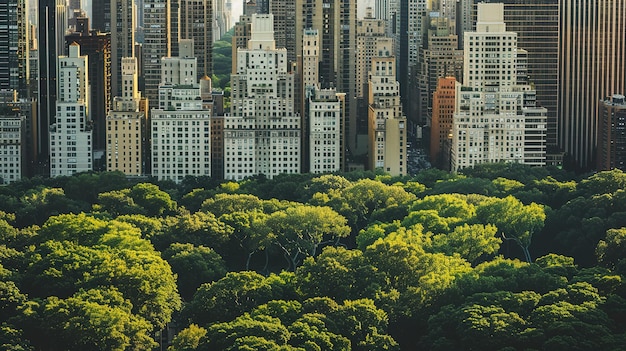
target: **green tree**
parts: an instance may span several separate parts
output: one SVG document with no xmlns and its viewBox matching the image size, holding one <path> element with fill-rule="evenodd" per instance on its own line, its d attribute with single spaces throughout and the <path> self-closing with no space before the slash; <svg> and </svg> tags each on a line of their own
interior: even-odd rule
<svg viewBox="0 0 626 351">
<path fill-rule="evenodd" d="M 315 255 L 320 247 L 325 244 L 337 244 L 341 238 L 348 236 L 350 232 L 346 219 L 328 207 L 301 205 L 295 205 L 284 210 L 272 213 L 265 223 L 277 239 L 274 242 L 283 252 L 291 269 L 295 270 L 302 258 Z"/>
<path fill-rule="evenodd" d="M 286 281 L 279 276 L 271 276 L 266 278 L 256 272 L 244 271 L 242 272 L 230 272 L 223 278 L 217 281 L 201 285 L 190 303 L 186 305 L 183 314 L 189 317 L 192 322 L 201 325 L 207 325 L 214 322 L 227 322 L 232 320 L 257 306 L 261 305 L 275 299 L 281 299 L 285 293 L 284 289 L 289 289 Z"/>
<path fill-rule="evenodd" d="M 189 326 L 178 333 L 173 339 L 171 344 L 167 350 L 170 351 L 190 351 L 197 350 L 200 343 L 207 333 L 207 330 L 195 324 L 190 324 Z"/>
<path fill-rule="evenodd" d="M 626 274 L 626 228 L 623 227 L 618 229 L 611 229 L 607 230 L 605 239 L 600 241 L 597 246 L 596 251 L 599 263 L 605 267 L 612 269 L 617 269 L 619 273 Z"/>
<path fill-rule="evenodd" d="M 365 261 L 362 251 L 358 250 L 348 250 L 342 247 L 326 247 L 316 258 L 308 257 L 296 271 L 295 283 L 300 294 L 305 297 L 327 296 L 337 301 L 362 298 L 374 298 L 384 284 L 384 278 L 382 274 L 378 273 L 378 269 Z"/>
<path fill-rule="evenodd" d="M 502 240 L 495 236 L 497 229 L 494 225 L 487 225 L 477 224 L 471 225 L 465 224 L 457 227 L 448 234 L 439 234 L 432 237 L 432 249 L 436 252 L 441 252 L 451 256 L 456 253 L 471 263 L 475 263 L 479 258 L 485 255 L 493 255 L 498 252 Z"/>
<path fill-rule="evenodd" d="M 127 349 L 144 350 L 151 350 L 157 345 L 149 334 L 152 328 L 151 324 L 131 312 L 132 305 L 116 289 L 108 289 L 94 289 L 78 292 L 73 296 L 66 299 L 60 299 L 53 296 L 46 299 L 43 303 L 41 312 L 44 337 L 38 340 L 41 349 L 76 350 L 117 350 L 122 351 Z M 55 346 L 49 348 L 50 344 Z"/>
<path fill-rule="evenodd" d="M 495 225 L 502 234 L 503 239 L 514 241 L 522 250 L 526 261 L 531 262 L 532 260 L 529 249 L 534 234 L 543 228 L 546 216 L 543 207 L 535 203 L 524 205 L 518 200 L 512 196 L 508 196 L 500 200 L 495 198 L 478 206 L 477 211 L 477 218 L 482 223 Z"/>
<path fill-rule="evenodd" d="M 159 217 L 165 215 L 173 214 L 177 206 L 176 202 L 172 200 L 169 194 L 159 189 L 159 187 L 153 184 L 147 183 L 139 183 L 130 189 L 129 195 L 137 204 L 145 209 L 148 216 L 155 217 Z"/>
<path fill-rule="evenodd" d="M 202 246 L 196 246 L 189 244 L 173 243 L 168 249 L 164 251 L 162 255 L 168 262 L 172 268 L 173 273 L 177 275 L 177 284 L 180 294 L 185 300 L 190 301 L 197 289 L 201 284 L 214 281 L 220 279 L 226 274 L 227 270 L 221 256 L 210 248 Z"/>
</svg>

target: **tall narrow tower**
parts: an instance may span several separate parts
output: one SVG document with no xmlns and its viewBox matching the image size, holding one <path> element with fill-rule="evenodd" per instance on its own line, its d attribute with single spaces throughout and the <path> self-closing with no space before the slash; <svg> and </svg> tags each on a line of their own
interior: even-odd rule
<svg viewBox="0 0 626 351">
<path fill-rule="evenodd" d="M 357 5 L 355 0 L 296 0 L 296 54 L 302 53 L 302 39 L 305 29 L 318 29 L 320 47 L 319 74 L 321 88 L 330 88 L 335 87 L 337 92 L 346 93 L 346 137 L 348 150 L 357 150 L 357 111 L 355 90 L 356 68 L 354 63 L 356 59 L 356 35 Z"/>
<path fill-rule="evenodd" d="M 581 170 L 590 170 L 594 165 L 594 158 L 597 141 L 598 111 L 599 102 L 614 94 L 622 94 L 626 89 L 626 43 L 624 39 L 626 31 L 626 2 L 607 0 L 585 0 L 577 1 L 561 0 L 560 5 L 559 72 L 558 109 L 558 141 L 571 162 L 568 166 Z"/>
<path fill-rule="evenodd" d="M 79 44 L 74 43 L 69 46 L 69 56 L 59 56 L 58 86 L 57 111 L 55 121 L 50 128 L 50 157 L 51 177 L 71 175 L 78 172 L 92 171 L 92 132 L 89 120 L 90 102 L 88 71 L 88 56 L 81 56 Z"/>
<path fill-rule="evenodd" d="M 180 8 L 179 6 L 180 18 L 179 23 L 180 29 L 179 31 L 180 39 L 192 39 L 194 47 L 194 55 L 197 59 L 197 71 L 200 78 L 206 75 L 211 78 L 212 72 L 212 48 L 213 38 L 212 31 L 213 29 L 212 24 L 213 14 L 212 1 L 208 0 L 180 0 Z"/>
<path fill-rule="evenodd" d="M 158 107 L 158 89 L 161 79 L 161 58 L 171 56 L 171 41 L 170 0 L 144 0 L 144 33 L 143 56 L 143 68 L 145 85 L 143 94 L 148 100 L 151 109 Z"/>
<path fill-rule="evenodd" d="M 36 167 L 36 174 L 49 174 L 49 129 L 54 120 L 56 110 L 57 88 L 57 57 L 64 54 L 64 35 L 67 28 L 67 22 L 65 0 L 39 0 L 38 7 L 38 62 L 39 66 L 38 73 L 38 93 L 37 120 L 35 144 L 37 154 Z"/>
<path fill-rule="evenodd" d="M 134 0 L 111 0 L 114 6 L 111 9 L 111 60 L 112 64 L 111 71 L 111 96 L 117 96 L 121 95 L 122 81 L 121 66 L 122 58 L 127 57 L 135 57 L 135 30 L 137 25 L 136 16 L 136 8 Z"/>
<path fill-rule="evenodd" d="M 21 97 L 28 97 L 28 83 L 30 78 L 29 71 L 29 27 L 26 10 L 26 0 L 9 0 L 0 3 L 0 89 L 8 89 L 17 90 Z"/>
</svg>

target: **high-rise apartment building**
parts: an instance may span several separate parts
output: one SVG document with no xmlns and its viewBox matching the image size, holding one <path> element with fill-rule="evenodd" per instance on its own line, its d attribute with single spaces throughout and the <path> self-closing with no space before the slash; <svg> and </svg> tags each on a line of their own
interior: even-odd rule
<svg viewBox="0 0 626 351">
<path fill-rule="evenodd" d="M 112 11 L 116 11 L 122 3 L 118 0 L 91 0 L 93 22 L 92 25 L 93 28 L 100 31 L 104 33 L 116 31 L 112 21 L 114 21 L 114 16 Z"/>
<path fill-rule="evenodd" d="M 301 161 L 301 117 L 294 112 L 294 97 L 295 93 L 294 74 L 288 71 L 287 50 L 283 48 L 276 49 L 273 34 L 273 15 L 251 15 L 251 36 L 246 49 L 238 48 L 237 53 L 236 73 L 231 75 L 231 114 L 224 117 L 224 179 L 240 180 L 254 175 L 263 174 L 270 178 L 282 173 L 300 173 Z"/>
<path fill-rule="evenodd" d="M 35 173 L 45 175 L 50 174 L 49 163 L 50 151 L 49 129 L 54 120 L 56 112 L 57 88 L 57 57 L 64 54 L 64 37 L 67 26 L 67 20 L 65 4 L 65 0 L 38 0 L 38 31 L 37 40 L 38 65 L 37 114 L 37 119 L 35 145 L 37 152 L 37 158 L 35 162 Z"/>
<path fill-rule="evenodd" d="M 626 170 L 626 98 L 622 95 L 615 94 L 609 99 L 601 101 L 599 107 L 597 159 L 597 170 L 611 170 L 617 168 L 622 170 Z"/>
<path fill-rule="evenodd" d="M 382 54 L 372 58 L 372 67 L 369 77 L 369 109 L 368 113 L 369 125 L 369 170 L 375 170 L 380 169 L 394 176 L 407 175 L 407 120 L 403 113 L 400 100 L 399 83 L 396 79 L 396 64 L 394 56 Z"/>
<path fill-rule="evenodd" d="M 144 0 L 144 25 L 143 29 L 144 37 L 144 42 L 142 47 L 143 57 L 143 63 L 142 67 L 145 87 L 144 85 L 143 95 L 148 99 L 150 108 L 156 108 L 158 101 L 158 88 L 161 81 L 161 58 L 171 56 L 171 41 L 172 43 L 170 14 L 171 6 L 170 0 Z"/>
<path fill-rule="evenodd" d="M 6 111 L 0 114 L 6 119 L 7 134 L 5 136 L 4 143 L 0 141 L 0 146 L 5 144 L 15 146 L 13 147 L 7 147 L 4 151 L 0 151 L 0 155 L 11 155 L 12 158 L 0 159 L 0 161 L 5 161 L 3 173 L 8 176 L 4 176 L 5 183 L 18 179 L 22 176 L 34 176 L 33 162 L 36 158 L 34 143 L 36 120 L 36 100 L 29 98 L 20 98 L 16 90 L 0 90 L 0 111 Z M 15 159 L 18 144 L 20 155 L 20 166 L 19 177 L 17 176 L 18 172 L 16 168 Z M 16 119 L 22 120 L 19 125 L 20 131 L 20 138 L 19 143 L 15 138 Z M 11 172 L 12 167 L 15 171 Z M 0 126 L 6 125 L 1 123 Z M 10 174 L 14 175 L 13 179 Z"/>
<path fill-rule="evenodd" d="M 626 30 L 626 1 L 592 0 L 570 1 L 560 0 L 559 30 L 561 34 L 558 43 L 559 55 L 558 124 L 558 141 L 569 160 L 567 166 L 580 170 L 589 170 L 595 165 L 594 158 L 597 140 L 598 107 L 601 100 L 614 94 L 622 94 L 626 89 L 626 46 L 625 39 Z"/>
<path fill-rule="evenodd" d="M 358 139 L 356 154 L 366 154 L 368 145 L 368 115 L 369 103 L 368 98 L 369 76 L 372 69 L 372 58 L 379 56 L 393 56 L 394 52 L 394 42 L 392 38 L 386 36 L 385 29 L 385 21 L 373 18 L 373 14 L 371 8 L 366 10 L 366 16 L 357 22 L 356 72 L 355 87 L 355 97 L 357 101 L 357 108 L 356 131 Z"/>
<path fill-rule="evenodd" d="M 420 51 L 418 66 L 418 74 L 416 78 L 419 90 L 419 96 L 413 96 L 411 97 L 419 101 L 418 116 L 418 120 L 422 121 L 424 125 L 431 126 L 431 121 L 433 105 L 433 94 L 437 88 L 439 78 L 446 77 L 455 77 L 459 82 L 462 78 L 463 70 L 463 51 L 458 49 L 458 42 L 457 35 L 453 33 L 454 28 L 453 23 L 450 19 L 444 17 L 442 12 L 431 12 L 425 18 L 426 32 L 426 38 Z"/>
<path fill-rule="evenodd" d="M 309 88 L 308 101 L 308 113 L 309 117 L 308 140 L 308 163 L 306 171 L 315 174 L 336 172 L 344 169 L 343 162 L 343 143 L 342 132 L 345 109 L 345 94 L 336 92 L 335 89 L 317 89 L 317 87 Z"/>
<path fill-rule="evenodd" d="M 58 96 L 56 106 L 56 116 L 55 121 L 50 128 L 50 177 L 68 176 L 78 172 L 92 171 L 92 132 L 90 118 L 88 66 L 88 57 L 80 54 L 80 45 L 74 43 L 69 46 L 69 56 L 59 56 L 58 85 Z"/>
<path fill-rule="evenodd" d="M 487 162 L 509 162 L 540 166 L 546 165 L 546 128 L 547 113 L 546 109 L 535 105 L 535 92 L 527 81 L 527 66 L 526 51 L 517 48 L 517 34 L 506 30 L 504 19 L 504 5 L 500 3 L 495 4 L 479 3 L 476 31 L 465 33 L 464 61 L 465 61 L 463 84 L 457 83 L 455 113 L 453 123 L 451 159 L 451 170 L 453 171 Z"/>
<path fill-rule="evenodd" d="M 374 10 L 374 17 L 377 19 L 383 20 L 385 24 L 385 33 L 387 37 L 395 38 L 396 32 L 396 19 L 398 12 L 398 8 L 400 0 L 376 0 Z"/>
<path fill-rule="evenodd" d="M 205 109 L 203 105 L 201 87 L 197 79 L 197 61 L 193 54 L 193 45 L 191 40 L 180 40 L 180 57 L 167 57 L 162 59 L 161 82 L 159 89 L 158 109 L 153 109 L 150 117 L 151 121 L 151 172 L 152 176 L 160 180 L 171 180 L 177 183 L 181 182 L 186 176 L 211 176 L 211 109 Z"/>
<path fill-rule="evenodd" d="M 269 13 L 272 13 L 274 17 L 274 31 L 276 46 L 278 48 L 287 48 L 287 59 L 290 64 L 296 62 L 297 58 L 296 47 L 296 31 L 294 30 L 296 27 L 296 0 L 269 0 Z"/>
<path fill-rule="evenodd" d="M 230 30 L 232 26 L 231 19 L 231 10 L 230 1 L 224 0 L 212 0 L 211 2 L 213 17 L 212 36 L 214 41 L 220 40 L 224 34 Z"/>
<path fill-rule="evenodd" d="M 437 88 L 433 94 L 432 113 L 432 117 L 429 154 L 431 163 L 441 169 L 450 170 L 450 156 L 451 140 L 453 125 L 453 119 L 455 111 L 456 93 L 456 86 L 457 80 L 453 77 L 442 77 L 438 79 Z"/>
<path fill-rule="evenodd" d="M 122 71 L 121 73 L 122 58 L 129 57 L 135 57 L 135 31 L 137 26 L 136 7 L 135 0 L 111 0 L 112 5 L 111 10 L 111 75 L 111 96 L 122 96 Z"/>
<path fill-rule="evenodd" d="M 29 91 L 28 86 L 30 77 L 29 64 L 29 37 L 30 33 L 29 22 L 27 16 L 27 0 L 7 0 L 0 3 L 0 89 L 8 89 L 17 90 L 20 96 L 25 97 L 29 97 Z"/>
<path fill-rule="evenodd" d="M 347 141 L 346 146 L 353 154 L 357 149 L 357 107 L 355 95 L 356 77 L 356 30 L 357 12 L 355 0 L 296 0 L 296 46 L 296 54 L 302 53 L 303 34 L 305 29 L 318 29 L 319 41 L 319 83 L 321 88 L 336 88 L 338 92 L 346 93 L 346 123 L 345 136 Z"/>
<path fill-rule="evenodd" d="M 105 133 L 106 121 L 106 116 L 111 107 L 111 38 L 110 33 L 102 33 L 96 30 L 89 30 L 89 22 L 87 18 L 78 18 L 77 22 L 82 30 L 81 32 L 73 32 L 65 37 L 66 47 L 74 43 L 80 44 L 81 54 L 88 57 L 89 84 L 91 85 L 90 94 L 90 123 L 93 128 L 93 149 L 103 151 L 105 148 L 106 137 Z M 94 169 L 101 170 L 100 164 L 94 163 Z"/>
<path fill-rule="evenodd" d="M 411 96 L 418 94 L 416 77 L 419 55 L 419 51 L 422 46 L 422 41 L 424 37 L 424 29 L 423 22 L 429 3 L 427 0 L 400 0 L 396 20 L 396 56 L 398 59 L 398 79 L 400 83 L 402 103 L 408 118 L 413 121 L 423 123 L 417 120 L 417 113 L 418 101 Z"/>
<path fill-rule="evenodd" d="M 528 66 L 527 71 L 536 91 L 537 97 L 537 105 L 544 107 L 548 110 L 547 143 L 552 152 L 557 151 L 557 115 L 559 60 L 559 0 L 485 0 L 486 3 L 504 3 L 504 20 L 509 31 L 516 32 L 518 36 L 518 46 L 522 48 L 528 52 Z M 598 96 L 595 100 L 599 100 L 603 96 Z M 567 36 L 566 31 L 561 34 Z M 475 12 L 473 18 L 476 19 Z"/>
<path fill-rule="evenodd" d="M 26 116 L 19 111 L 6 110 L 0 113 L 0 155 L 3 155 L 0 158 L 0 184 L 8 184 L 22 179 L 25 157 L 26 141 L 25 132 Z"/>
<path fill-rule="evenodd" d="M 138 90 L 138 78 L 137 59 L 133 57 L 126 57 L 121 60 L 122 95 L 114 97 L 112 109 L 108 114 L 106 120 L 106 158 L 108 171 L 120 171 L 129 176 L 136 176 L 145 175 L 147 171 L 149 152 L 147 133 L 147 101 L 141 98 L 141 94 Z"/>
<path fill-rule="evenodd" d="M 211 0 L 180 0 L 180 8 L 179 6 L 180 18 L 179 23 L 180 29 L 179 31 L 180 39 L 192 39 L 194 47 L 194 55 L 197 60 L 197 65 L 198 79 L 204 76 L 212 77 L 212 54 L 213 34 L 212 36 L 213 9 Z"/>
</svg>

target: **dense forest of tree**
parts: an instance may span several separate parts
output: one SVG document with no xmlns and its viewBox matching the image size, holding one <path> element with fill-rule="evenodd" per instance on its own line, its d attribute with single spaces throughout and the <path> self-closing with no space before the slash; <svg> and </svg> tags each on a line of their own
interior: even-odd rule
<svg viewBox="0 0 626 351">
<path fill-rule="evenodd" d="M 430 169 L 402 179 L 368 172 L 322 175 L 283 175 L 271 180 L 260 176 L 237 183 L 190 177 L 180 184 L 126 178 L 121 172 L 93 173 L 53 179 L 31 178 L 0 189 L 0 349 L 44 351 L 77 350 L 339 350 L 623 350 L 626 338 L 626 174 L 618 170 L 577 177 L 554 168 L 532 168 L 511 164 L 490 164 L 455 174 Z"/>
</svg>

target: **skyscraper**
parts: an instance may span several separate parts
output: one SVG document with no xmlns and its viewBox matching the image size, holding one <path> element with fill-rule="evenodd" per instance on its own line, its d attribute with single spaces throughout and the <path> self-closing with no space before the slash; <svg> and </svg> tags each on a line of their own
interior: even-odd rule
<svg viewBox="0 0 626 351">
<path fill-rule="evenodd" d="M 453 77 L 439 77 L 437 87 L 433 94 L 431 132 L 430 137 L 430 162 L 435 166 L 441 169 L 450 170 L 450 159 L 449 155 L 451 144 L 451 137 L 455 107 L 456 93 L 456 86 L 457 80 Z"/>
<path fill-rule="evenodd" d="M 302 39 L 305 29 L 317 29 L 319 36 L 319 76 L 321 88 L 336 88 L 337 92 L 346 93 L 346 127 L 345 132 L 347 148 L 351 151 L 355 151 L 357 147 L 357 110 L 355 94 L 355 84 L 356 71 L 355 64 L 357 5 L 355 0 L 296 0 L 296 54 L 302 53 Z"/>
<path fill-rule="evenodd" d="M 105 150 L 105 134 L 106 116 L 111 106 L 111 40 L 110 33 L 102 33 L 96 30 L 90 31 L 87 18 L 78 18 L 77 23 L 79 24 L 78 28 L 82 28 L 83 32 L 73 32 L 66 36 L 66 45 L 68 46 L 74 43 L 80 44 L 81 54 L 88 57 L 88 68 L 89 83 L 92 87 L 89 92 L 90 96 L 90 118 L 89 122 L 93 128 L 93 150 Z M 101 170 L 101 167 L 93 167 L 97 170 Z"/>
<path fill-rule="evenodd" d="M 211 110 L 205 107 L 202 98 L 202 91 L 197 79 L 197 61 L 193 54 L 193 45 L 191 40 L 186 39 L 179 41 L 180 57 L 162 57 L 162 65 L 161 84 L 159 88 L 159 108 L 151 111 L 151 129 L 152 176 L 160 180 L 171 180 L 175 182 L 180 182 L 187 176 L 209 176 L 211 172 Z"/>
<path fill-rule="evenodd" d="M 146 107 L 138 89 L 137 59 L 133 57 L 124 57 L 122 61 L 121 71 L 122 81 L 122 95 L 115 97 L 112 110 L 108 114 L 106 119 L 107 125 L 107 144 L 106 148 L 107 170 L 112 171 L 118 170 L 128 175 L 138 176 L 146 174 L 146 168 L 148 155 L 148 139 L 146 135 L 147 121 Z"/>
<path fill-rule="evenodd" d="M 50 128 L 50 177 L 71 175 L 78 172 L 92 171 L 92 130 L 89 121 L 90 101 L 88 71 L 88 57 L 80 54 L 80 44 L 73 43 L 69 47 L 69 56 L 59 56 L 57 111 L 55 121 Z"/>
<path fill-rule="evenodd" d="M 601 99 L 626 91 L 626 43 L 624 39 L 626 31 L 626 2 L 609 0 L 582 0 L 578 1 L 560 0 L 560 19 L 559 30 L 561 34 L 558 43 L 559 55 L 558 124 L 558 141 L 571 163 L 567 165 L 580 170 L 590 170 L 594 165 L 594 158 L 597 140 L 598 106 Z"/>
<path fill-rule="evenodd" d="M 599 110 L 598 133 L 597 162 L 597 170 L 610 170 L 616 168 L 626 171 L 626 98 L 622 95 L 615 94 L 610 98 L 600 102 Z"/>
<path fill-rule="evenodd" d="M 557 119 L 559 47 L 559 0 L 486 0 L 482 2 L 493 3 L 504 3 L 504 19 L 508 30 L 518 34 L 518 46 L 522 48 L 528 52 L 528 75 L 535 88 L 537 95 L 537 104 L 544 107 L 548 110 L 547 143 L 553 151 L 556 151 L 557 139 Z M 475 12 L 473 18 L 476 19 Z"/>
<path fill-rule="evenodd" d="M 180 29 L 179 34 L 181 39 L 192 39 L 194 47 L 194 55 L 197 59 L 198 67 L 197 65 L 198 78 L 205 76 L 212 77 L 212 43 L 213 45 L 212 24 L 213 14 L 212 1 L 208 0 L 180 0 L 180 18 L 179 23 Z"/>
<path fill-rule="evenodd" d="M 161 58 L 171 56 L 171 42 L 172 40 L 170 26 L 170 0 L 144 0 L 144 41 L 142 49 L 143 51 L 143 65 L 142 65 L 145 84 L 143 95 L 148 99 L 149 103 L 150 109 L 157 107 L 158 103 L 158 87 L 161 81 Z"/>
<path fill-rule="evenodd" d="M 289 63 L 296 62 L 296 32 L 294 29 L 296 26 L 296 0 L 271 0 L 269 4 L 270 12 L 274 17 L 274 28 L 276 47 L 279 48 L 287 48 L 287 58 Z"/>
<path fill-rule="evenodd" d="M 35 147 L 37 151 L 37 167 L 36 174 L 49 174 L 49 129 L 54 120 L 56 111 L 57 89 L 57 57 L 64 54 L 64 35 L 67 28 L 67 22 L 65 4 L 65 0 L 39 0 L 38 7 L 38 61 L 39 65 L 38 76 L 38 100 L 37 113 L 38 113 L 36 130 Z"/>
<path fill-rule="evenodd" d="M 407 122 L 402 110 L 399 93 L 399 84 L 396 79 L 396 66 L 395 59 L 389 50 L 385 51 L 383 46 L 377 52 L 383 52 L 372 59 L 371 70 L 369 76 L 369 109 L 368 114 L 369 126 L 368 130 L 369 142 L 369 170 L 375 170 L 380 169 L 394 176 L 407 175 Z"/>
<path fill-rule="evenodd" d="M 122 93 L 121 89 L 122 85 L 121 63 L 123 57 L 135 57 L 135 30 L 137 25 L 135 0 L 110 0 L 114 4 L 111 8 L 111 78 L 111 96 L 120 96 Z"/>
<path fill-rule="evenodd" d="M 112 11 L 116 11 L 117 7 L 121 5 L 119 0 L 92 0 L 91 4 L 92 6 L 92 15 L 93 19 L 92 26 L 95 29 L 100 31 L 104 33 L 111 32 L 114 27 L 112 23 L 114 15 L 113 16 Z"/>
<path fill-rule="evenodd" d="M 27 0 L 8 0 L 0 3 L 0 89 L 12 89 L 17 90 L 21 97 L 26 97 L 29 95 L 28 86 L 30 77 L 29 66 L 29 23 L 27 19 Z"/>
<path fill-rule="evenodd" d="M 272 14 L 262 15 L 254 14 L 251 18 L 251 36 L 246 49 L 238 48 L 237 53 L 236 73 L 231 75 L 231 113 L 224 118 L 224 178 L 236 180 L 259 174 L 263 174 L 270 178 L 282 173 L 300 173 L 301 161 L 301 117 L 294 112 L 294 97 L 295 91 L 294 74 L 287 71 L 286 49 L 276 48 L 273 35 L 273 18 Z"/>
<path fill-rule="evenodd" d="M 535 92 L 527 81 L 527 56 L 525 51 L 517 47 L 517 33 L 506 30 L 504 19 L 504 4 L 478 3 L 476 31 L 465 33 L 464 61 L 465 61 L 463 85 L 457 83 L 455 111 L 453 123 L 451 158 L 451 170 L 453 171 L 487 162 L 509 162 L 540 166 L 546 165 L 546 124 L 547 112 L 545 108 L 535 106 Z"/>
</svg>

